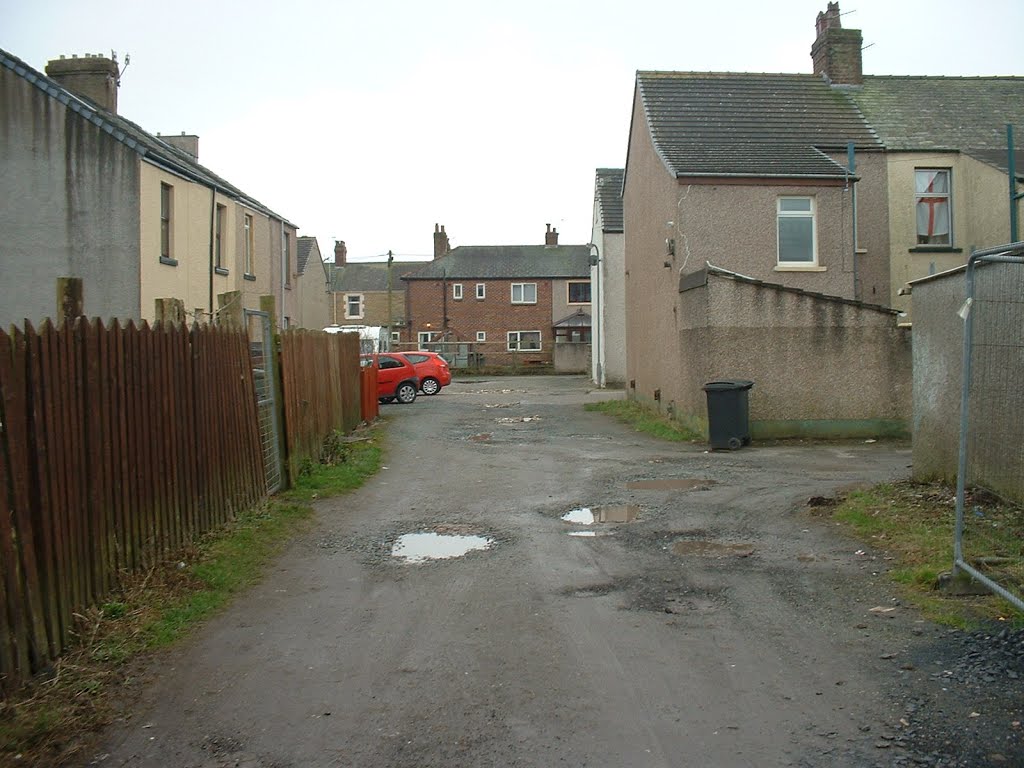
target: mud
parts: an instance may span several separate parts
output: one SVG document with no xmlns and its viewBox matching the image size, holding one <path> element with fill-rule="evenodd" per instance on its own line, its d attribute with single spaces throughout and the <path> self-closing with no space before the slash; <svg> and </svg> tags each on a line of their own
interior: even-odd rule
<svg viewBox="0 0 1024 768">
<path fill-rule="evenodd" d="M 97 743 L 86 764 L 139 768 L 467 766 L 847 766 L 1024 764 L 1020 747 L 1021 688 L 987 684 L 981 693 L 954 657 L 971 639 L 928 624 L 894 598 L 883 556 L 839 535 L 830 519 L 807 512 L 807 498 L 830 498 L 837 489 L 905 477 L 910 448 L 886 442 L 757 446 L 730 453 L 706 453 L 703 445 L 659 443 L 582 406 L 615 393 L 589 391 L 584 380 L 567 376 L 522 378 L 454 383 L 435 396 L 389 412 L 387 469 L 348 497 L 319 502 L 317 527 L 289 546 L 264 580 L 153 667 L 151 684 L 132 712 Z M 489 538 L 489 549 L 410 565 L 391 555 L 402 534 L 431 532 Z M 585 500 L 642 510 L 632 523 L 597 526 L 613 535 L 573 538 L 560 516 Z M 677 554 L 677 543 L 696 540 L 752 548 L 750 557 Z M 634 486 L 700 478 L 701 490 Z M 495 407 L 518 421 L 495 428 Z"/>
</svg>

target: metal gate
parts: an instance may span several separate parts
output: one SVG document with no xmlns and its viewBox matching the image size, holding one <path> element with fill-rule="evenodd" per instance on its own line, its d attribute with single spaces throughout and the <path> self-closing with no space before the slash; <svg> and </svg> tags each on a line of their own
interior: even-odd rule
<svg viewBox="0 0 1024 768">
<path fill-rule="evenodd" d="M 245 309 L 244 315 L 255 385 L 260 434 L 268 493 L 273 493 L 281 489 L 282 471 L 280 448 L 280 429 L 276 396 L 276 381 L 274 339 L 271 316 L 267 312 Z"/>
<path fill-rule="evenodd" d="M 1014 531 L 1021 530 L 1023 513 L 1017 503 L 1024 492 L 1024 341 L 1020 332 L 1024 325 L 1024 242 L 972 253 L 966 268 L 966 300 L 960 313 L 964 321 L 964 337 L 954 551 L 954 569 L 963 571 L 1024 611 L 1024 548 Z"/>
</svg>

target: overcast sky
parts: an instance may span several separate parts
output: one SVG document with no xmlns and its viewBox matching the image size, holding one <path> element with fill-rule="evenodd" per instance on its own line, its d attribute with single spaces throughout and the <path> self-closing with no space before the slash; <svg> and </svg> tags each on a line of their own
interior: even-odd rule
<svg viewBox="0 0 1024 768">
<path fill-rule="evenodd" d="M 346 240 L 350 260 L 367 260 L 392 250 L 402 258 L 431 255 L 434 223 L 444 224 L 453 245 L 542 243 L 546 222 L 558 228 L 561 243 L 586 243 L 590 238 L 594 170 L 624 165 L 635 71 L 639 69 L 810 73 L 815 17 L 827 0 L 754 1 L 558 0 L 390 2 L 379 0 L 215 2 L 211 0 L 100 2 L 93 0 L 0 0 L 0 46 L 40 70 L 58 55 L 117 52 L 123 70 L 118 112 L 150 132 L 198 134 L 202 163 L 317 238 L 326 258 L 332 255 L 334 239 Z M 1019 33 L 1024 26 L 1022 0 L 845 0 L 843 26 L 863 30 L 865 74 L 1024 75 Z"/>
</svg>

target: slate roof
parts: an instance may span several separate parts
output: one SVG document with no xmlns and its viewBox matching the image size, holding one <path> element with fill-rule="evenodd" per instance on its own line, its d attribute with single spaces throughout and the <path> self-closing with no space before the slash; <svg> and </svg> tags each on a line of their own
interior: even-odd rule
<svg viewBox="0 0 1024 768">
<path fill-rule="evenodd" d="M 281 220 L 293 227 L 298 227 L 200 164 L 188 154 L 119 115 L 103 109 L 90 100 L 74 93 L 6 51 L 0 48 L 0 66 L 9 70 L 117 140 L 137 153 L 148 162 L 210 187 L 215 186 L 221 193 L 239 201 L 250 208 Z"/>
<path fill-rule="evenodd" d="M 596 172 L 595 197 L 600 214 L 602 225 L 602 231 L 608 233 L 623 233 L 623 212 L 622 189 L 624 174 L 624 169 L 598 168 Z"/>
<path fill-rule="evenodd" d="M 406 280 L 427 279 L 431 280 L 512 279 L 590 278 L 590 248 L 585 245 L 563 245 L 555 246 L 533 245 L 512 245 L 508 246 L 458 246 L 444 256 L 427 263 L 423 268 L 402 278 Z"/>
<path fill-rule="evenodd" d="M 297 242 L 296 265 L 298 274 L 303 274 L 314 246 L 318 247 L 316 238 L 311 236 L 303 236 L 297 238 Z"/>
<path fill-rule="evenodd" d="M 805 74 L 708 73 L 638 71 L 637 88 L 657 152 L 675 176 L 727 176 L 783 178 L 845 178 L 846 170 L 821 150 L 844 151 L 851 140 L 858 151 L 882 149 L 880 141 L 842 89 L 830 87 L 821 77 Z"/>
<path fill-rule="evenodd" d="M 332 292 L 382 292 L 388 290 L 388 270 L 386 262 L 372 262 L 370 263 L 349 263 L 343 266 L 330 266 Z M 422 267 L 428 262 L 405 262 L 393 261 L 392 266 L 393 273 L 392 290 L 404 290 L 405 286 L 401 282 L 403 275 Z"/>
<path fill-rule="evenodd" d="M 1024 127 L 1024 77 L 938 77 L 916 76 L 865 76 L 863 88 L 847 90 L 848 97 L 862 112 L 888 150 L 947 150 L 960 151 L 1007 171 L 1006 124 Z M 1016 162 L 1019 171 L 1024 151 L 1017 151 Z M 1014 137 L 1019 147 L 1024 137 Z"/>
</svg>

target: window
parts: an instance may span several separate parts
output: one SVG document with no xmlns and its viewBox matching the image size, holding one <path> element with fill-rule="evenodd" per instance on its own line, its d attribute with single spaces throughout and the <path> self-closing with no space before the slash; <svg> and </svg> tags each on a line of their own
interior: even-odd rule
<svg viewBox="0 0 1024 768">
<path fill-rule="evenodd" d="M 291 289 L 291 262 L 290 239 L 288 233 L 282 229 L 282 256 L 283 284 L 285 288 Z"/>
<path fill-rule="evenodd" d="M 453 300 L 461 300 L 463 297 L 463 285 L 459 283 L 456 283 L 452 285 L 453 291 Z"/>
<path fill-rule="evenodd" d="M 227 272 L 224 266 L 223 257 L 223 233 L 224 217 L 226 209 L 225 206 L 217 204 L 215 214 L 215 269 L 220 272 L 226 274 Z"/>
<path fill-rule="evenodd" d="M 778 239 L 778 264 L 783 265 L 799 265 L 812 266 L 816 264 L 816 240 L 813 199 L 809 197 L 779 197 L 777 207 Z"/>
<path fill-rule="evenodd" d="M 160 257 L 163 262 L 173 262 L 172 252 L 173 238 L 172 227 L 173 205 L 173 187 L 167 184 L 161 183 L 160 192 L 160 228 L 161 244 Z"/>
<path fill-rule="evenodd" d="M 508 333 L 507 349 L 510 351 L 539 351 L 541 348 L 541 336 L 540 331 L 514 331 Z"/>
<path fill-rule="evenodd" d="M 486 332 L 482 331 L 476 331 L 476 342 L 486 342 Z"/>
<path fill-rule="evenodd" d="M 431 359 L 428 355 L 424 354 L 410 353 L 405 353 L 405 358 L 415 365 L 416 364 L 427 362 Z"/>
<path fill-rule="evenodd" d="M 950 169 L 915 169 L 915 195 L 917 244 L 944 245 L 952 245 L 950 197 Z"/>
<path fill-rule="evenodd" d="M 254 274 L 253 264 L 254 242 L 253 217 L 247 214 L 244 217 L 244 273 L 251 278 Z"/>
<path fill-rule="evenodd" d="M 513 283 L 511 286 L 511 303 L 516 304 L 535 304 L 537 301 L 537 287 L 536 283 Z"/>
<path fill-rule="evenodd" d="M 432 333 L 428 331 L 429 332 L 418 332 L 418 343 L 421 347 L 425 345 L 430 343 L 431 339 Z"/>
<path fill-rule="evenodd" d="M 398 343 L 401 341 L 401 335 L 399 331 L 392 331 L 390 335 L 391 342 Z"/>
<path fill-rule="evenodd" d="M 591 285 L 589 281 L 577 281 L 579 282 L 570 281 L 568 284 L 568 304 L 589 304 L 591 301 Z"/>
<path fill-rule="evenodd" d="M 345 294 L 345 319 L 362 319 L 363 315 L 363 294 Z"/>
<path fill-rule="evenodd" d="M 485 284 L 481 283 L 477 283 L 475 287 L 475 294 L 477 300 L 481 300 L 485 299 L 486 292 L 486 288 Z"/>
<path fill-rule="evenodd" d="M 576 326 L 574 327 L 555 327 L 554 334 L 556 343 L 589 343 L 592 341 L 591 328 L 587 327 Z"/>
<path fill-rule="evenodd" d="M 380 369 L 402 368 L 406 366 L 402 361 L 394 357 L 383 355 L 378 356 L 378 365 Z"/>
</svg>

